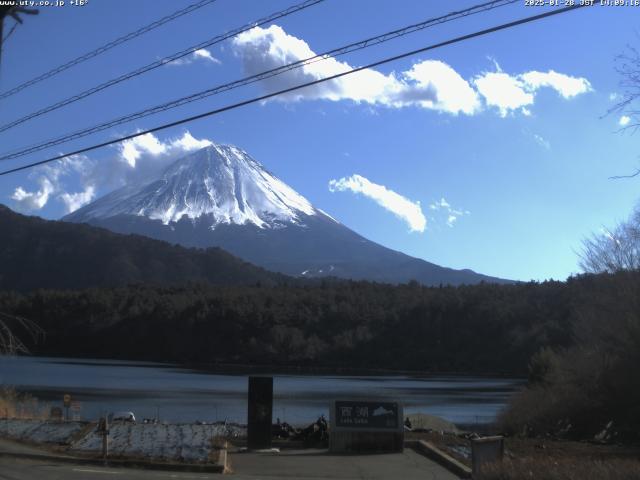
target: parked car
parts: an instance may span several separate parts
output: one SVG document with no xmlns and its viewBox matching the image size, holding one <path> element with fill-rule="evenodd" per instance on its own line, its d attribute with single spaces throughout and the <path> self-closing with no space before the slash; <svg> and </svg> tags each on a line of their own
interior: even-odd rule
<svg viewBox="0 0 640 480">
<path fill-rule="evenodd" d="M 122 411 L 118 412 L 111 412 L 108 416 L 109 423 L 120 422 L 128 422 L 135 423 L 136 421 L 134 413 L 129 411 Z"/>
</svg>

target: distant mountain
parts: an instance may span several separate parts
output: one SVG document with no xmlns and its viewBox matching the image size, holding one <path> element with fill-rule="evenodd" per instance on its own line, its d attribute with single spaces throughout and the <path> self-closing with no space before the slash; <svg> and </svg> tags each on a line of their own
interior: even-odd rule
<svg viewBox="0 0 640 480">
<path fill-rule="evenodd" d="M 218 248 L 200 249 L 190 249 L 137 235 L 122 235 L 92 226 L 45 220 L 18 214 L 0 204 L 0 289 L 25 291 L 40 288 L 73 289 L 102 286 L 119 286 L 134 283 L 145 283 L 161 285 L 182 284 L 189 282 L 205 282 L 222 285 L 250 285 L 258 283 L 272 285 L 284 283 L 288 278 L 281 274 L 273 273 L 247 263 Z"/>
<path fill-rule="evenodd" d="M 261 164 L 237 147 L 214 144 L 175 161 L 159 177 L 144 184 L 126 186 L 107 195 L 63 218 L 67 222 L 88 223 L 121 233 L 134 233 L 190 247 L 220 247 L 243 259 L 270 270 L 305 278 L 329 276 L 397 283 L 415 280 L 427 285 L 450 284 L 474 284 L 482 281 L 503 283 L 508 281 L 478 274 L 470 270 L 456 270 L 439 266 L 384 247 L 366 239 L 335 220 L 265 169 Z"/>
</svg>

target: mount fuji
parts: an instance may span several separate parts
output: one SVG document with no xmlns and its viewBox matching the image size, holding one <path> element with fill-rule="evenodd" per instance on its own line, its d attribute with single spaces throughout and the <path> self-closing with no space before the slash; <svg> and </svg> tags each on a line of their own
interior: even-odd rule
<svg viewBox="0 0 640 480">
<path fill-rule="evenodd" d="M 179 159 L 167 167 L 160 176 L 143 184 L 126 185 L 64 217 L 64 221 L 90 224 L 121 233 L 134 233 L 185 246 L 202 248 L 218 246 L 243 259 L 268 269 L 299 277 L 316 277 L 329 276 L 397 283 L 415 280 L 427 285 L 449 284 L 453 285 L 507 281 L 478 274 L 470 270 L 456 270 L 442 267 L 387 248 L 368 240 L 346 227 L 318 208 L 267 170 L 244 151 L 234 146 L 213 144 Z"/>
</svg>

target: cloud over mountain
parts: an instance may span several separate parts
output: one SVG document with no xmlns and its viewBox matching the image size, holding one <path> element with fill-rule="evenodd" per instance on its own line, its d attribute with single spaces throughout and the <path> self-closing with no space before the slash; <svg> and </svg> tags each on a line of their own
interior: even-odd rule
<svg viewBox="0 0 640 480">
<path fill-rule="evenodd" d="M 31 212 L 41 210 L 54 198 L 64 205 L 65 213 L 70 213 L 95 199 L 100 194 L 129 183 L 142 181 L 151 178 L 180 156 L 186 153 L 203 148 L 213 143 L 207 139 L 197 139 L 187 131 L 180 137 L 162 141 L 152 134 L 146 134 L 118 144 L 108 157 L 100 161 L 96 161 L 84 155 L 76 155 L 64 158 L 56 162 L 35 168 L 29 176 L 38 186 L 36 190 L 30 190 L 26 187 L 19 186 L 14 189 L 11 199 L 16 210 L 23 212 Z M 79 184 L 81 190 L 71 191 L 70 184 Z"/>
</svg>

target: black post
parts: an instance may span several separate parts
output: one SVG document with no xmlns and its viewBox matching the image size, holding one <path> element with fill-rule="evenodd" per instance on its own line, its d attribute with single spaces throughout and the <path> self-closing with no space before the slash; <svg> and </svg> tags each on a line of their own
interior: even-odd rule
<svg viewBox="0 0 640 480">
<path fill-rule="evenodd" d="M 1 12 L 0 14 L 0 64 L 1 66 L 2 52 L 2 46 L 4 35 L 3 30 L 4 20 L 4 16 Z"/>
<path fill-rule="evenodd" d="M 10 16 L 18 23 L 22 24 L 23 20 L 20 18 L 19 14 L 37 15 L 40 11 L 36 9 L 26 8 L 21 6 L 13 5 L 5 5 L 0 7 L 0 61 L 2 54 L 2 45 L 4 37 L 3 28 L 4 20 L 6 16 Z M 15 25 L 9 33 L 10 35 Z"/>
<path fill-rule="evenodd" d="M 249 377 L 248 408 L 248 428 L 247 432 L 249 449 L 267 449 L 271 448 L 271 434 L 272 420 L 273 398 L 273 377 Z"/>
<path fill-rule="evenodd" d="M 109 455 L 109 428 L 108 415 L 104 415 L 106 416 L 100 419 L 98 429 L 102 435 L 102 455 L 104 460 L 107 460 Z"/>
</svg>

